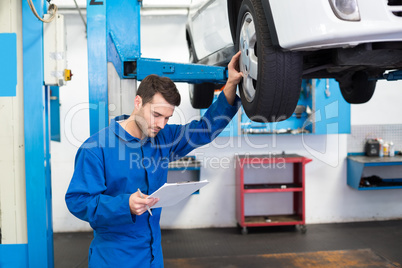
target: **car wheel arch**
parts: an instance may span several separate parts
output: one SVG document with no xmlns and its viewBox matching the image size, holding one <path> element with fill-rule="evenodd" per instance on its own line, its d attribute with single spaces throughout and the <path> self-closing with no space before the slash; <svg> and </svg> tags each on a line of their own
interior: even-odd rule
<svg viewBox="0 0 402 268">
<path fill-rule="evenodd" d="M 232 37 L 234 44 L 236 41 L 236 31 L 238 15 L 241 5 L 243 1 L 241 0 L 229 0 L 227 1 L 228 7 L 228 13 L 229 21 Z M 274 21 L 270 4 L 268 0 L 260 0 L 261 4 L 262 4 L 263 8 L 270 32 L 273 45 L 279 47 L 280 47 L 277 33 Z"/>
<path fill-rule="evenodd" d="M 233 43 L 237 42 L 236 41 L 236 31 L 238 15 L 242 2 L 242 0 L 228 0 L 227 2 L 228 8 L 227 6 L 228 11 L 228 15 L 231 32 Z"/>
<path fill-rule="evenodd" d="M 186 27 L 186 40 L 189 52 L 190 53 L 192 53 L 193 54 L 189 56 L 194 58 L 191 59 L 191 63 L 195 63 L 199 60 L 196 54 L 196 52 L 194 48 L 194 42 L 191 35 L 189 27 Z"/>
</svg>

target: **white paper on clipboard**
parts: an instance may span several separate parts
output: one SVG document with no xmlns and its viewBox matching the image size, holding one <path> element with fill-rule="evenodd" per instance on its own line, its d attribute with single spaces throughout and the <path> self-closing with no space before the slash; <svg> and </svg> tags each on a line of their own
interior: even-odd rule
<svg viewBox="0 0 402 268">
<path fill-rule="evenodd" d="M 148 197 L 148 198 L 152 197 L 161 199 L 151 208 L 155 208 L 175 205 L 176 204 L 204 186 L 209 183 L 206 179 L 201 181 L 187 182 L 170 183 L 166 183 Z"/>
</svg>

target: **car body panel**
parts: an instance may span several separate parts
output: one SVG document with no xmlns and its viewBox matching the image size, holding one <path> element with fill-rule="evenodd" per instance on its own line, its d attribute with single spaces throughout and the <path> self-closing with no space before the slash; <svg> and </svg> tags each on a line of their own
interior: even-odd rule
<svg viewBox="0 0 402 268">
<path fill-rule="evenodd" d="M 191 26 L 192 32 L 192 39 L 198 60 L 201 59 L 225 47 L 233 45 L 229 22 L 228 21 L 227 3 L 226 0 L 210 0 L 208 1 L 197 1 L 198 8 L 197 12 L 190 13 Z"/>
<path fill-rule="evenodd" d="M 332 9 L 328 0 L 270 0 L 269 2 L 280 47 L 287 50 L 307 51 L 330 48 L 340 48 L 353 47 L 360 44 L 366 43 L 402 41 L 402 17 L 394 15 L 391 11 L 402 11 L 402 6 L 387 6 L 387 0 L 359 0 L 358 4 L 361 17 L 361 21 L 347 21 L 337 18 Z M 196 54 L 198 59 L 202 59 L 226 47 L 233 45 L 228 16 L 227 0 L 197 0 L 192 2 L 190 9 L 189 24 Z"/>
<path fill-rule="evenodd" d="M 361 19 L 360 21 L 348 21 L 342 20 L 336 17 L 327 0 L 307 0 L 303 1 L 283 0 L 270 0 L 270 4 L 280 46 L 285 49 L 296 50 L 310 50 L 339 47 L 352 47 L 364 43 L 395 41 L 402 41 L 402 17 L 395 16 L 391 11 L 398 8 L 388 6 L 386 0 L 359 0 L 358 3 Z"/>
</svg>

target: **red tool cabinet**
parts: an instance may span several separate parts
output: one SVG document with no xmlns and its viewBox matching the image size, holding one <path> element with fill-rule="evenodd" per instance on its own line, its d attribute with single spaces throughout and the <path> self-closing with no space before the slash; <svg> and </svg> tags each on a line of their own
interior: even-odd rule
<svg viewBox="0 0 402 268">
<path fill-rule="evenodd" d="M 248 234 L 247 227 L 290 225 L 298 225 L 303 233 L 306 231 L 305 222 L 305 164 L 310 163 L 311 159 L 295 154 L 270 154 L 268 155 L 236 155 L 236 213 L 238 225 L 242 228 L 242 234 Z"/>
</svg>

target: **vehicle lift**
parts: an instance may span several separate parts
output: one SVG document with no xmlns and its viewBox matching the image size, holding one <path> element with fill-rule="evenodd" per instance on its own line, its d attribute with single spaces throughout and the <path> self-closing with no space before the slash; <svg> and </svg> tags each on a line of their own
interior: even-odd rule
<svg viewBox="0 0 402 268">
<path fill-rule="evenodd" d="M 108 125 L 109 118 L 107 109 L 108 97 L 108 86 L 106 77 L 108 77 L 108 62 L 112 63 L 120 79 L 133 79 L 140 81 L 150 74 L 168 77 L 175 82 L 185 82 L 197 84 L 198 83 L 209 82 L 225 84 L 228 75 L 227 68 L 218 66 L 164 62 L 158 59 L 141 58 L 140 35 L 140 12 L 142 1 L 138 0 L 131 1 L 123 0 L 108 1 L 90 0 L 87 5 L 88 60 L 89 100 L 91 109 L 90 112 L 90 131 L 91 135 Z"/>
<path fill-rule="evenodd" d="M 0 244 L 0 267 L 8 268 L 21 267 L 54 267 L 52 212 L 50 145 L 50 86 L 44 85 L 44 78 L 43 23 L 34 16 L 26 0 L 21 0 L 20 5 L 22 14 L 23 94 L 24 124 L 25 179 L 26 217 L 26 228 L 27 242 L 19 242 L 12 244 Z M 157 59 L 140 58 L 140 17 L 141 1 L 115 0 L 87 0 L 88 65 L 90 130 L 91 135 L 108 125 L 108 110 L 104 109 L 108 102 L 108 62 L 112 63 L 120 79 L 141 80 L 151 73 L 172 78 L 174 82 L 190 82 L 194 83 L 211 82 L 225 83 L 227 79 L 227 69 L 223 67 L 163 62 Z M 0 97 L 17 98 L 21 93 L 17 92 L 17 33 L 0 33 L 0 47 L 8 53 L 0 53 L 0 59 L 4 59 L 3 64 L 6 68 L 1 69 L 6 74 L 4 84 L 6 88 L 0 91 Z M 43 0 L 31 0 L 38 14 L 42 19 L 47 10 L 49 4 Z"/>
<path fill-rule="evenodd" d="M 51 176 L 49 120 L 50 86 L 44 86 L 43 54 L 43 23 L 34 17 L 26 1 L 21 0 L 22 5 L 23 65 L 23 83 L 24 119 L 24 135 L 25 169 L 26 191 L 27 243 L 5 244 L 0 244 L 0 267 L 38 267 L 42 268 L 54 267 L 52 213 Z M 227 69 L 222 67 L 165 62 L 155 59 L 141 58 L 140 41 L 140 11 L 142 2 L 138 0 L 87 0 L 88 67 L 90 113 L 90 133 L 93 134 L 108 125 L 108 110 L 106 109 L 108 101 L 108 62 L 112 63 L 120 79 L 131 79 L 140 81 L 149 74 L 155 74 L 168 77 L 177 82 L 199 83 L 206 82 L 224 83 L 227 79 Z M 0 93 L 0 97 L 16 97 L 17 74 L 16 35 L 12 33 L 0 33 L 0 48 L 10 51 L 6 63 L 10 63 L 7 70 L 11 75 L 7 77 L 3 84 L 11 90 L 3 89 Z M 32 0 L 40 17 L 46 13 L 48 3 L 43 0 Z M 402 79 L 402 70 L 389 73 L 381 79 L 394 80 Z M 7 56 L 0 53 L 0 60 Z"/>
</svg>

